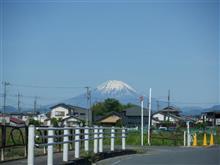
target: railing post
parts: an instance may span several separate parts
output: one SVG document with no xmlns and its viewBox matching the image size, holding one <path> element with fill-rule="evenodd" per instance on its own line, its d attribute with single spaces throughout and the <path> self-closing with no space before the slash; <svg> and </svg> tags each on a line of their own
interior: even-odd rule
<svg viewBox="0 0 220 165">
<path fill-rule="evenodd" d="M 186 145 L 186 131 L 184 131 L 183 137 L 184 135 L 183 141 L 184 139 L 183 143 L 185 147 Z"/>
<path fill-rule="evenodd" d="M 5 158 L 4 157 L 5 152 L 6 138 L 6 126 L 4 125 L 2 125 L 2 137 L 1 142 L 2 140 L 2 144 L 1 148 L 2 146 L 1 151 L 1 161 L 4 161 Z"/>
<path fill-rule="evenodd" d="M 96 125 L 94 128 L 94 153 L 98 153 L 98 128 Z"/>
<path fill-rule="evenodd" d="M 53 165 L 53 145 L 48 145 L 47 150 L 47 164 L 49 165 Z M 54 136 L 54 131 L 55 130 L 49 129 L 54 127 L 49 127 L 48 134 L 48 136 Z M 54 138 L 53 137 L 49 137 L 48 140 L 48 144 L 51 143 L 53 143 L 54 142 Z"/>
<path fill-rule="evenodd" d="M 79 158 L 80 150 L 80 128 L 77 126 L 75 130 L 75 158 Z"/>
<path fill-rule="evenodd" d="M 102 125 L 99 129 L 99 152 L 103 152 L 103 130 Z"/>
<path fill-rule="evenodd" d="M 45 145 L 43 148 L 43 152 L 45 156 L 47 152 L 46 147 Z M 43 130 L 44 137 L 45 136 L 47 136 L 47 130 Z M 45 144 L 47 141 L 46 137 L 43 141 L 44 141 Z"/>
<path fill-rule="evenodd" d="M 115 151 L 114 150 L 115 136 L 115 128 L 113 126 L 111 129 L 111 151 Z"/>
<path fill-rule="evenodd" d="M 191 141 L 190 128 L 190 122 L 188 120 L 186 124 L 187 124 L 187 146 L 190 147 L 191 145 Z"/>
<path fill-rule="evenodd" d="M 28 157 L 27 161 L 28 159 L 27 164 L 30 165 L 34 165 L 34 153 L 35 137 L 35 127 L 34 125 L 30 125 L 28 128 Z"/>
<path fill-rule="evenodd" d="M 84 140 L 85 138 L 84 143 L 84 147 L 85 151 L 89 151 L 89 129 L 87 125 L 84 130 Z"/>
<path fill-rule="evenodd" d="M 68 146 L 69 146 L 67 142 L 69 141 L 69 135 L 68 137 L 69 133 L 69 130 L 68 129 L 64 129 L 64 133 L 63 142 L 64 142 L 63 147 L 63 161 L 66 162 L 68 161 Z M 65 128 L 67 128 L 66 126 Z"/>
<path fill-rule="evenodd" d="M 126 131 L 124 127 L 122 129 L 122 150 L 125 150 L 126 136 Z"/>
</svg>

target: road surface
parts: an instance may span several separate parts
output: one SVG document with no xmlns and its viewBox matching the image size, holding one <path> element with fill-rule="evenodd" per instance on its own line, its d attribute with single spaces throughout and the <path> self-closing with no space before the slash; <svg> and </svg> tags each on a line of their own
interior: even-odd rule
<svg viewBox="0 0 220 165">
<path fill-rule="evenodd" d="M 160 148 L 161 147 L 151 149 L 145 153 L 141 154 L 130 155 L 112 158 L 110 159 L 103 160 L 97 163 L 97 165 L 220 165 L 220 146 L 215 146 L 211 147 L 200 147 L 194 148 L 178 147 L 174 147 Z"/>
</svg>

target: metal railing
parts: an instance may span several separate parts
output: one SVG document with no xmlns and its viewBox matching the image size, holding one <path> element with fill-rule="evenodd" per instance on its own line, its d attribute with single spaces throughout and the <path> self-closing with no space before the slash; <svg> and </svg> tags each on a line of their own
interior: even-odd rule
<svg viewBox="0 0 220 165">
<path fill-rule="evenodd" d="M 26 126 L 18 126 L 4 125 L 0 125 L 0 134 L 1 138 L 0 142 L 1 160 L 2 161 L 6 160 L 5 159 L 5 155 L 8 155 L 5 153 L 5 149 L 9 148 L 20 147 L 24 147 L 24 157 L 26 157 L 27 149 L 27 138 L 28 127 Z"/>
<path fill-rule="evenodd" d="M 103 152 L 103 140 L 105 139 L 109 139 L 110 137 L 110 151 L 114 151 L 115 149 L 115 138 L 121 138 L 121 142 L 122 150 L 125 150 L 126 133 L 126 129 L 123 127 L 124 128 L 112 127 L 104 127 L 100 126 L 100 127 L 96 126 L 92 127 L 42 127 L 36 127 L 32 125 L 30 125 L 28 129 L 28 157 L 27 161 L 28 165 L 33 165 L 34 163 L 34 151 L 35 147 L 47 147 L 47 164 L 49 165 L 53 165 L 53 159 L 54 145 L 63 145 L 63 161 L 66 162 L 70 159 L 68 157 L 69 149 L 69 145 L 73 143 L 74 143 L 74 157 L 79 159 L 80 155 L 80 146 L 81 142 L 84 142 L 84 151 L 89 151 L 89 141 L 93 141 L 93 148 L 92 150 L 95 154 L 99 152 Z M 46 132 L 48 133 L 44 134 L 37 135 L 37 131 L 48 131 Z M 42 142 L 40 143 L 35 141 L 40 138 L 44 139 L 48 139 L 46 140 L 42 140 Z M 62 141 L 55 141 L 56 138 L 61 138 Z M 54 131 L 58 131 L 61 133 L 57 135 L 56 135 Z"/>
</svg>

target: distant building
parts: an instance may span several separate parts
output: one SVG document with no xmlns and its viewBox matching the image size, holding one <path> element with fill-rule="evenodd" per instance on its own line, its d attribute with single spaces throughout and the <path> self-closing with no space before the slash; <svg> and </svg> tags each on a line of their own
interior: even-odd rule
<svg viewBox="0 0 220 165">
<path fill-rule="evenodd" d="M 128 128 L 134 128 L 136 129 L 141 127 L 141 107 L 139 106 L 133 106 L 133 107 L 125 109 L 121 112 L 112 112 L 108 113 L 105 115 L 101 117 L 102 116 L 96 116 L 95 121 L 102 125 L 107 126 L 111 126 L 122 125 Z M 144 127 L 147 127 L 148 125 L 148 111 L 145 107 L 143 110 L 143 121 Z"/>
<path fill-rule="evenodd" d="M 106 115 L 96 121 L 97 122 L 102 125 L 107 126 L 116 126 L 118 124 L 123 124 L 123 122 L 122 115 L 119 113 L 115 112 L 111 112 L 107 114 Z"/>
<path fill-rule="evenodd" d="M 135 107 L 128 108 L 124 110 L 123 109 L 122 115 L 123 121 L 123 125 L 124 125 L 129 128 L 133 128 L 136 127 L 140 128 L 141 126 L 141 107 L 139 106 L 133 106 Z M 145 107 L 143 110 L 143 123 L 144 127 L 147 127 L 148 125 L 148 111 Z"/>
<path fill-rule="evenodd" d="M 158 126 L 165 122 L 169 122 L 175 124 L 180 124 L 185 121 L 185 118 L 180 115 L 180 111 L 181 112 L 178 108 L 172 106 L 168 106 L 163 109 L 152 114 L 152 125 L 157 126 Z"/>
<path fill-rule="evenodd" d="M 88 110 L 84 108 L 75 106 L 69 105 L 62 103 L 51 107 L 50 118 L 62 119 L 60 120 L 62 120 L 71 116 L 76 117 L 81 120 L 86 121 L 88 113 Z"/>
<path fill-rule="evenodd" d="M 75 127 L 76 126 L 83 126 L 83 120 L 80 120 L 79 118 L 72 116 L 65 118 L 62 120 L 61 121 L 61 126 Z"/>
<path fill-rule="evenodd" d="M 220 111 L 211 111 L 209 112 L 205 112 L 201 114 L 201 118 L 203 122 L 204 124 L 204 122 L 208 124 L 210 126 L 220 126 Z"/>
<path fill-rule="evenodd" d="M 0 124 L 4 124 L 3 123 L 7 125 L 14 126 L 25 126 L 25 122 L 18 118 L 4 115 L 5 116 L 1 115 L 0 116 Z"/>
</svg>

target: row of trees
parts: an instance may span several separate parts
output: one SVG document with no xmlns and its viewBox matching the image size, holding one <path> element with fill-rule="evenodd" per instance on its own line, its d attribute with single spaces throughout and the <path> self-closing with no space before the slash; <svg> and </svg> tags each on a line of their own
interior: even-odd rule
<svg viewBox="0 0 220 165">
<path fill-rule="evenodd" d="M 93 116 L 99 116 L 104 115 L 110 112 L 120 112 L 125 109 L 128 108 L 133 107 L 134 105 L 129 103 L 125 105 L 120 103 L 117 99 L 111 98 L 109 98 L 104 101 L 105 102 L 100 102 L 95 104 L 91 107 L 92 113 L 93 111 Z"/>
</svg>

